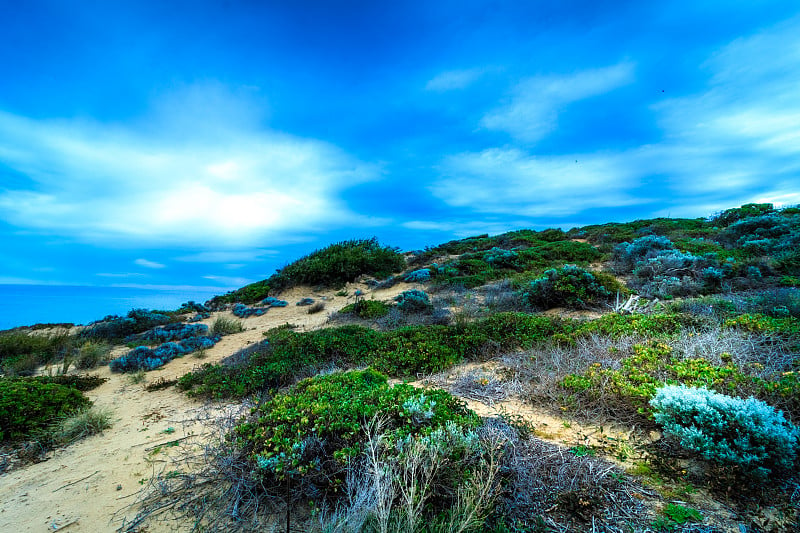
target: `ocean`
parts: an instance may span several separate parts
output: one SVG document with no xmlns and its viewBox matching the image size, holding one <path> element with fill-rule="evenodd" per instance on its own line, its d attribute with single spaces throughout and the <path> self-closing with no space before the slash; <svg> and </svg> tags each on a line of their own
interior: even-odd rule
<svg viewBox="0 0 800 533">
<path fill-rule="evenodd" d="M 85 324 L 112 314 L 123 315 L 135 308 L 159 309 L 166 310 L 174 309 L 190 300 L 201 303 L 218 294 L 225 293 L 219 289 L 199 290 L 169 290 L 111 287 L 23 285 L 0 285 L 0 330 L 39 323 L 66 323 Z"/>
</svg>

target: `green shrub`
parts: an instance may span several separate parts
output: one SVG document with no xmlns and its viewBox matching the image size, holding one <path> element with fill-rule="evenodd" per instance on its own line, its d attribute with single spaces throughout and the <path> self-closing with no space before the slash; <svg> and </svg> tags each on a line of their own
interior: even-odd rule
<svg viewBox="0 0 800 533">
<path fill-rule="evenodd" d="M 732 397 L 702 388 L 694 388 L 682 386 L 666 386 L 658 389 L 650 403 L 655 412 L 655 420 L 664 427 L 665 433 L 679 440 L 682 446 L 699 453 L 706 459 L 721 463 L 735 465 L 747 472 L 764 477 L 774 470 L 787 471 L 792 469 L 796 456 L 796 450 L 800 442 L 800 430 L 786 421 L 782 413 L 763 402 L 753 398 L 745 399 Z"/>
<path fill-rule="evenodd" d="M 10 379 L 0 379 L 0 441 L 23 439 L 31 436 L 37 431 L 44 429 L 56 419 L 67 415 L 91 403 L 79 390 L 66 386 L 32 380 Z"/>
<path fill-rule="evenodd" d="M 712 217 L 712 222 L 717 225 L 722 226 L 728 226 L 743 219 L 758 216 L 769 214 L 775 211 L 772 203 L 749 203 L 737 208 L 728 209 L 717 215 Z"/>
<path fill-rule="evenodd" d="M 463 402 L 441 390 L 419 390 L 404 384 L 389 386 L 385 376 L 371 370 L 365 370 L 319 376 L 302 381 L 288 391 L 254 409 L 252 419 L 235 428 L 235 443 L 247 453 L 259 475 L 265 482 L 262 486 L 280 486 L 277 482 L 291 477 L 300 478 L 308 496 L 334 491 L 343 482 L 344 468 L 348 461 L 362 452 L 366 424 L 377 415 L 383 416 L 385 436 L 396 443 L 411 435 L 425 435 L 449 422 L 464 428 L 475 427 L 480 419 L 466 408 Z"/>
<path fill-rule="evenodd" d="M 218 316 L 212 324 L 210 331 L 212 335 L 224 335 L 240 333 L 244 331 L 244 323 L 240 320 L 233 319 L 222 316 Z"/>
<path fill-rule="evenodd" d="M 269 280 L 262 280 L 248 285 L 224 295 L 219 295 L 214 297 L 206 304 L 213 309 L 220 307 L 225 304 L 230 304 L 239 302 L 247 304 L 252 304 L 260 301 L 269 296 L 270 289 Z"/>
<path fill-rule="evenodd" d="M 395 330 L 380 332 L 358 325 L 350 325 L 299 333 L 284 329 L 271 331 L 267 341 L 234 354 L 223 364 L 208 364 L 183 376 L 177 386 L 193 395 L 221 398 L 241 396 L 288 385 L 315 367 L 333 364 L 341 366 L 368 365 L 394 376 L 414 376 L 442 370 L 465 359 L 481 359 L 496 354 L 498 349 L 526 348 L 555 334 L 564 334 L 574 330 L 573 323 L 555 318 L 530 315 L 522 313 L 499 313 L 489 318 L 462 326 L 422 325 L 404 327 Z"/>
<path fill-rule="evenodd" d="M 595 333 L 617 337 L 628 335 L 636 335 L 646 337 L 662 337 L 675 334 L 685 327 L 701 327 L 706 323 L 700 318 L 682 314 L 656 314 L 652 315 L 638 314 L 625 314 L 609 313 L 597 319 L 580 325 L 575 332 L 576 335 L 583 335 Z"/>
<path fill-rule="evenodd" d="M 20 331 L 10 331 L 5 333 L 0 333 L 0 370 L 9 374 L 29 374 L 38 366 L 52 363 L 61 358 L 69 351 L 73 338 L 65 331 L 47 335 Z"/>
<path fill-rule="evenodd" d="M 581 308 L 594 307 L 611 300 L 612 294 L 598 279 L 593 273 L 573 265 L 567 265 L 558 270 L 552 269 L 546 271 L 543 277 L 532 281 L 522 296 L 533 308 L 546 309 L 556 307 Z"/>
<path fill-rule="evenodd" d="M 57 421 L 48 431 L 52 440 L 57 443 L 62 444 L 69 444 L 86 437 L 100 433 L 104 430 L 111 427 L 111 422 L 112 414 L 110 410 L 94 406 L 83 408 L 61 420 Z"/>
<path fill-rule="evenodd" d="M 383 302 L 375 300 L 364 300 L 353 304 L 350 304 L 342 308 L 339 312 L 343 314 L 354 314 L 360 318 L 368 320 L 379 318 L 388 315 L 390 307 Z"/>
<path fill-rule="evenodd" d="M 76 367 L 80 370 L 86 370 L 94 368 L 106 362 L 111 350 L 111 345 L 102 342 L 88 341 L 82 344 L 77 350 L 74 362 Z"/>
<path fill-rule="evenodd" d="M 344 241 L 314 252 L 288 265 L 270 278 L 276 290 L 300 284 L 335 286 L 354 281 L 359 275 L 369 275 L 381 278 L 404 269 L 406 265 L 403 256 L 394 248 L 383 246 L 373 237 L 373 239 Z"/>
<path fill-rule="evenodd" d="M 646 417 L 652 417 L 652 412 L 649 403 L 659 386 L 666 384 L 708 388 L 723 393 L 742 395 L 751 395 L 783 405 L 794 415 L 800 414 L 800 374 L 795 372 L 784 372 L 768 379 L 746 374 L 731 361 L 716 365 L 703 358 L 682 359 L 675 357 L 670 346 L 662 342 L 653 341 L 647 344 L 634 345 L 634 355 L 622 359 L 618 368 L 605 367 L 600 363 L 593 363 L 583 374 L 568 374 L 561 382 L 565 388 L 593 401 L 601 401 L 609 406 L 629 411 L 635 411 Z"/>
<path fill-rule="evenodd" d="M 404 291 L 398 295 L 395 299 L 398 309 L 404 313 L 416 313 L 429 312 L 433 310 L 433 306 L 427 293 L 423 291 L 414 289 Z"/>
<path fill-rule="evenodd" d="M 76 389 L 83 392 L 92 390 L 108 381 L 108 379 L 95 374 L 85 374 L 81 375 L 47 375 L 24 378 L 15 378 L 19 379 L 60 385 Z"/>
</svg>

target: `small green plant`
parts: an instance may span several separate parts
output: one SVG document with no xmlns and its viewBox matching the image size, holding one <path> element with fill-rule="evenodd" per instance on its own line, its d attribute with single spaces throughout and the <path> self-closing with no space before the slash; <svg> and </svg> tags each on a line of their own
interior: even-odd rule
<svg viewBox="0 0 800 533">
<path fill-rule="evenodd" d="M 106 362 L 111 351 L 111 347 L 108 343 L 93 341 L 86 341 L 78 349 L 74 362 L 75 366 L 80 370 L 86 370 L 94 368 Z"/>
<path fill-rule="evenodd" d="M 58 422 L 50 429 L 50 433 L 55 441 L 61 444 L 68 444 L 92 435 L 100 433 L 104 430 L 111 427 L 112 413 L 109 409 L 92 406 L 93 407 L 84 408 Z"/>
<path fill-rule="evenodd" d="M 326 307 L 325 302 L 316 302 L 308 307 L 307 314 L 315 314 L 323 311 Z"/>
<path fill-rule="evenodd" d="M 226 335 L 239 333 L 244 331 L 244 323 L 240 320 L 230 318 L 223 316 L 218 316 L 211 326 L 211 334 L 218 335 Z"/>
<path fill-rule="evenodd" d="M 139 369 L 134 372 L 129 373 L 128 377 L 128 381 L 132 384 L 140 384 L 144 382 L 146 377 L 146 373 L 143 369 Z"/>
<path fill-rule="evenodd" d="M 346 314 L 354 314 L 360 318 L 367 320 L 379 318 L 388 315 L 390 307 L 386 304 L 380 301 L 374 300 L 364 300 L 357 303 L 350 304 L 341 309 L 339 313 Z"/>
<path fill-rule="evenodd" d="M 674 531 L 679 526 L 689 523 L 699 523 L 703 521 L 704 517 L 700 512 L 694 509 L 683 506 L 679 504 L 668 503 L 661 512 L 662 515 L 652 522 L 653 527 L 661 531 Z"/>
</svg>

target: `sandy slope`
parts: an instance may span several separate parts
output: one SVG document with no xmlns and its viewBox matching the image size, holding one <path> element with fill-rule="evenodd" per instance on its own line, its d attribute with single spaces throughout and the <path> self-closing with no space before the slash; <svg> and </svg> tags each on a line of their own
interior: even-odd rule
<svg viewBox="0 0 800 533">
<path fill-rule="evenodd" d="M 352 302 L 352 297 L 334 296 L 335 291 L 317 292 L 308 289 L 296 288 L 281 295 L 291 304 L 285 308 L 273 308 L 265 315 L 244 320 L 247 331 L 225 337 L 200 360 L 190 355 L 172 361 L 160 369 L 147 373 L 145 383 L 133 384 L 128 375 L 114 374 L 104 367 L 94 371 L 110 380 L 87 394 L 97 406 L 113 410 L 113 427 L 100 434 L 56 451 L 49 460 L 13 470 L 0 476 L 0 532 L 40 532 L 61 530 L 99 532 L 116 530 L 126 515 L 130 518 L 134 514 L 123 509 L 134 500 L 143 483 L 164 466 L 171 447 L 156 446 L 178 439 L 201 438 L 208 430 L 207 410 L 199 403 L 188 398 L 174 388 L 147 393 L 143 386 L 158 379 L 179 377 L 201 363 L 218 361 L 241 348 L 263 339 L 263 331 L 289 322 L 304 330 L 321 327 L 331 313 Z M 374 292 L 361 285 L 351 284 L 347 289 L 351 296 L 356 288 L 363 290 L 367 298 L 389 300 L 410 286 L 402 283 L 390 289 Z M 326 310 L 309 316 L 306 307 L 296 307 L 294 303 L 307 296 L 317 299 L 327 297 Z M 147 527 L 150 532 L 159 531 L 159 525 Z"/>
</svg>

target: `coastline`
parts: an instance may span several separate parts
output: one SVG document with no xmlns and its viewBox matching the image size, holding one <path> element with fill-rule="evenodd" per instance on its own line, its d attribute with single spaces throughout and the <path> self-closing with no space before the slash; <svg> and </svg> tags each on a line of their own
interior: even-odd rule
<svg viewBox="0 0 800 533">
<path fill-rule="evenodd" d="M 0 300 L 3 310 L 0 314 L 0 330 L 43 323 L 63 323 L 86 324 L 110 314 L 124 315 L 133 308 L 164 309 L 173 309 L 190 300 L 201 303 L 218 294 L 225 293 L 224 289 L 212 287 L 206 291 L 195 288 L 177 288 L 173 289 L 159 288 L 109 287 L 68 285 L 16 285 L 0 284 Z"/>
</svg>

